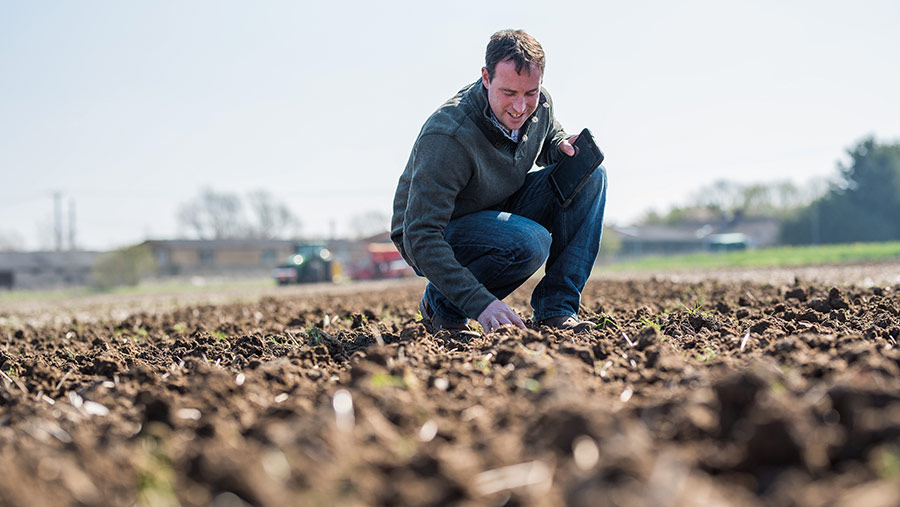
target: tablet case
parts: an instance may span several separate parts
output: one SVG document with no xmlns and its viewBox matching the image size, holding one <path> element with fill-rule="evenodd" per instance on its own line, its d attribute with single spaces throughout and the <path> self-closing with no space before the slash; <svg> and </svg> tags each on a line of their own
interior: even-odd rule
<svg viewBox="0 0 900 507">
<path fill-rule="evenodd" d="M 604 159 L 603 153 L 595 144 L 593 136 L 589 129 L 585 128 L 580 133 L 574 145 L 577 153 L 573 156 L 563 155 L 563 159 L 553 167 L 549 176 L 548 181 L 560 205 L 564 208 L 568 207 L 574 197 L 583 187 L 595 169 L 601 164 Z"/>
</svg>

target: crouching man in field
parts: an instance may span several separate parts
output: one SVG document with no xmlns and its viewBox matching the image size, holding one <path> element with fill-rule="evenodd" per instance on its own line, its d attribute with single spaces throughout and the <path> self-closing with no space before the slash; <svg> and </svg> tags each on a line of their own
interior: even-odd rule
<svg viewBox="0 0 900 507">
<path fill-rule="evenodd" d="M 418 135 L 394 196 L 391 237 L 407 262 L 429 281 L 419 306 L 425 324 L 432 329 L 465 330 L 469 318 L 476 318 L 487 333 L 503 325 L 526 326 L 518 314 L 502 300 L 546 263 L 545 274 L 532 294 L 533 324 L 582 331 L 594 325 L 577 319 L 581 294 L 599 250 L 607 186 L 606 171 L 601 165 L 567 208 L 560 207 L 547 181 L 550 168 L 564 157 L 575 155 L 574 140 L 556 120 L 550 95 L 541 86 L 546 59 L 539 43 L 524 31 L 504 30 L 491 36 L 480 80 L 464 87 L 428 118 Z M 535 164 L 543 169 L 531 171 Z"/>
</svg>

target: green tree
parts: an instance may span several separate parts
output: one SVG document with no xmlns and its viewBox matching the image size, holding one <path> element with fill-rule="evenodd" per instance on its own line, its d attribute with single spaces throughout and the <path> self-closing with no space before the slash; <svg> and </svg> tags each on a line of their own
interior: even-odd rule
<svg viewBox="0 0 900 507">
<path fill-rule="evenodd" d="M 703 222 L 707 223 L 722 222 L 737 216 L 750 217 L 783 217 L 812 200 L 811 195 L 816 192 L 812 189 L 804 191 L 788 180 L 765 183 L 741 183 L 724 180 L 717 180 L 694 193 L 684 207 L 672 207 L 664 216 L 652 211 L 645 215 L 639 222 L 645 225 L 674 225 Z"/>
<path fill-rule="evenodd" d="M 601 246 L 598 255 L 598 259 L 613 259 L 622 247 L 622 240 L 620 235 L 610 227 L 603 227 Z"/>
<path fill-rule="evenodd" d="M 850 160 L 847 164 L 838 163 L 838 179 L 824 196 L 799 211 L 782 223 L 781 238 L 783 242 L 791 244 L 824 243 L 837 243 L 863 241 L 883 241 L 900 239 L 900 180 L 900 144 L 880 144 L 870 137 L 864 139 L 847 152 Z"/>
<path fill-rule="evenodd" d="M 150 248 L 146 245 L 138 245 L 124 248 L 102 255 L 93 266 L 91 272 L 91 285 L 97 289 L 106 290 L 120 286 L 133 286 L 138 284 L 141 279 L 154 273 L 156 266 Z"/>
<path fill-rule="evenodd" d="M 874 218 L 900 225 L 897 219 L 900 215 L 900 144 L 889 145 L 876 143 L 872 137 L 862 140 L 853 150 L 848 152 L 852 162 L 848 165 L 838 164 L 845 194 L 853 206 L 872 214 Z"/>
</svg>

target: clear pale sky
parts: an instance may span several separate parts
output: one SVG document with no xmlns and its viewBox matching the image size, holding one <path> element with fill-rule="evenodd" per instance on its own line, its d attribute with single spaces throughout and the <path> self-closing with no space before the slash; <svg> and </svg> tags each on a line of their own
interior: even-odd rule
<svg viewBox="0 0 900 507">
<path fill-rule="evenodd" d="M 869 134 L 886 143 L 900 140 L 900 3 L 894 1 L 767 1 L 520 2 L 170 1 L 0 1 L 0 238 L 19 238 L 23 249 L 52 248 L 53 192 L 62 192 L 65 211 L 75 201 L 77 241 L 82 248 L 105 249 L 178 235 L 176 209 L 206 188 L 239 194 L 263 188 L 288 204 L 301 220 L 305 237 L 347 233 L 351 217 L 376 210 L 389 216 L 394 188 L 422 123 L 433 110 L 465 84 L 478 80 L 488 36 L 502 28 L 522 28 L 538 38 L 548 56 L 544 84 L 554 99 L 558 120 L 572 133 L 589 126 L 606 154 L 610 181 L 607 221 L 625 225 L 652 209 L 663 212 L 717 178 L 747 183 L 832 178 L 847 149 Z"/>
</svg>

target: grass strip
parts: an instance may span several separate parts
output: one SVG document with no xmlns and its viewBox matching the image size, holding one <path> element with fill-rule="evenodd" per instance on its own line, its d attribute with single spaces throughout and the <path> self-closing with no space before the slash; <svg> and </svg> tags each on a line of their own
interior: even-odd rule
<svg viewBox="0 0 900 507">
<path fill-rule="evenodd" d="M 861 243 L 803 246 L 785 246 L 724 252 L 707 252 L 691 254 L 667 256 L 650 256 L 637 259 L 611 263 L 597 267 L 597 271 L 615 272 L 669 270 L 679 270 L 746 267 L 775 267 L 853 263 L 900 259 L 900 241 L 895 242 Z"/>
</svg>

